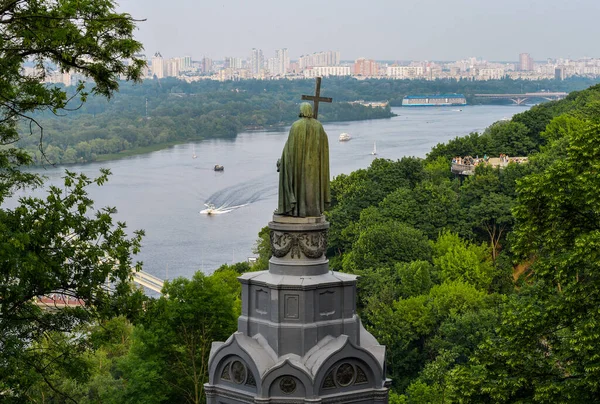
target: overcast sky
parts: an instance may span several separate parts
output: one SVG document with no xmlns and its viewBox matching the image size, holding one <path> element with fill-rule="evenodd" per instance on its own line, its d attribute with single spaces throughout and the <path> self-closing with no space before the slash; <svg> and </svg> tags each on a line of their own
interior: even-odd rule
<svg viewBox="0 0 600 404">
<path fill-rule="evenodd" d="M 342 60 L 352 60 L 361 57 L 379 60 L 455 60 L 475 56 L 491 61 L 517 61 L 519 53 L 530 53 L 535 60 L 563 57 L 567 58 L 600 57 L 600 0 L 307 0 L 301 1 L 273 0 L 118 0 L 121 11 L 129 12 L 133 17 L 147 20 L 140 23 L 135 37 L 144 44 L 147 57 L 159 50 L 164 57 L 190 55 L 196 60 L 204 56 L 219 60 L 226 56 L 249 57 L 251 48 L 262 48 L 265 58 L 273 57 L 275 49 L 288 48 L 292 60 L 301 55 L 323 50 L 340 50 Z"/>
</svg>

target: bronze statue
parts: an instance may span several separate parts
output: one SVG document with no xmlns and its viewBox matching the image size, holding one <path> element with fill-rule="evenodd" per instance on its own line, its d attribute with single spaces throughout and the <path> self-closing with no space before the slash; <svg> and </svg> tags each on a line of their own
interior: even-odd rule
<svg viewBox="0 0 600 404">
<path fill-rule="evenodd" d="M 328 138 L 320 122 L 313 118 L 312 106 L 308 103 L 302 103 L 300 107 L 300 118 L 291 127 L 288 138 L 283 150 L 281 158 L 277 163 L 279 174 L 279 202 L 276 214 L 300 217 L 319 217 L 329 205 L 331 201 L 330 190 L 329 155 Z"/>
</svg>

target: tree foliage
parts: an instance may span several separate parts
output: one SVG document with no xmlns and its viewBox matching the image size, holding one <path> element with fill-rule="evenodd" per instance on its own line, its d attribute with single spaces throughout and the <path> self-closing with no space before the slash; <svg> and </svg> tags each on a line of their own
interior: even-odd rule
<svg viewBox="0 0 600 404">
<path fill-rule="evenodd" d="M 120 314 L 135 318 L 143 300 L 142 295 L 132 290 L 130 281 L 131 271 L 140 269 L 139 262 L 134 269 L 131 256 L 139 251 L 143 231 L 137 231 L 129 239 L 124 223 L 113 221 L 114 208 L 107 207 L 94 211 L 93 201 L 88 197 L 87 187 L 93 184 L 102 185 L 107 179 L 108 172 L 104 170 L 100 177 L 93 179 L 67 172 L 63 189 L 51 186 L 45 199 L 24 196 L 15 209 L 0 209 L 0 295 L 1 299 L 0 310 L 0 379 L 5 387 L 14 388 L 17 392 L 27 390 L 28 385 L 54 368 L 68 366 L 72 354 L 85 342 L 74 336 L 62 338 L 60 343 L 56 343 L 49 336 L 56 332 L 65 333 L 73 332 L 83 324 Z M 53 306 L 67 298 L 78 305 L 58 310 Z"/>
<path fill-rule="evenodd" d="M 86 101 L 88 93 L 81 82 L 69 96 L 64 89 L 54 86 L 47 86 L 42 82 L 53 72 L 67 72 L 78 73 L 94 81 L 90 93 L 110 97 L 117 88 L 120 76 L 139 81 L 145 61 L 134 57 L 143 47 L 131 37 L 136 23 L 129 14 L 115 12 L 115 3 L 110 0 L 67 0 L 58 2 L 47 0 L 12 0 L 3 2 L 0 6 L 0 95 L 0 145 L 9 145 L 19 141 L 18 124 L 22 121 L 32 132 L 34 127 L 43 129 L 31 114 L 36 111 L 48 111 L 56 114 L 65 109 L 74 107 L 71 102 L 78 96 L 80 101 Z M 15 165 L 27 164 L 30 159 L 23 149 L 1 148 L 0 153 L 0 169 L 5 170 Z M 41 132 L 36 142 L 41 144 L 42 138 Z"/>
</svg>

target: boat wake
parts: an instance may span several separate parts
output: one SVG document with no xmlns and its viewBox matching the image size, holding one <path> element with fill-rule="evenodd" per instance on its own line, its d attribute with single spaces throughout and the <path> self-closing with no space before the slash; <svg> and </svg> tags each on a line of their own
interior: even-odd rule
<svg viewBox="0 0 600 404">
<path fill-rule="evenodd" d="M 222 205 L 224 206 L 215 207 L 213 204 L 207 203 L 203 205 L 207 208 L 201 211 L 200 210 L 200 214 L 213 215 L 223 214 L 228 213 L 239 208 L 249 205 L 249 203 L 244 204 L 240 205 L 232 206 Z"/>
<path fill-rule="evenodd" d="M 276 185 L 273 185 L 263 178 L 259 178 L 241 184 L 237 184 L 218 191 L 208 197 L 205 204 L 206 208 L 200 212 L 201 214 L 214 215 L 229 213 L 240 208 L 247 206 L 253 203 L 276 195 L 277 191 Z"/>
</svg>

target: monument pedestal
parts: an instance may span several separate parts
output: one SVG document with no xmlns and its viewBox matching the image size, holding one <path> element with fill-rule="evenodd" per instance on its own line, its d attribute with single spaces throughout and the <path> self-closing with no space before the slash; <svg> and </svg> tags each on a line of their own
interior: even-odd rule
<svg viewBox="0 0 600 404">
<path fill-rule="evenodd" d="M 246 273 L 239 278 L 242 285 L 242 313 L 238 320 L 238 331 L 225 342 L 213 342 L 209 362 L 209 381 L 205 387 L 208 404 L 258 403 L 387 403 L 389 382 L 385 377 L 385 350 L 362 325 L 356 313 L 356 276 L 330 271 L 325 255 L 329 223 L 322 217 L 299 218 L 275 215 L 269 224 L 272 254 L 268 271 Z"/>
</svg>

